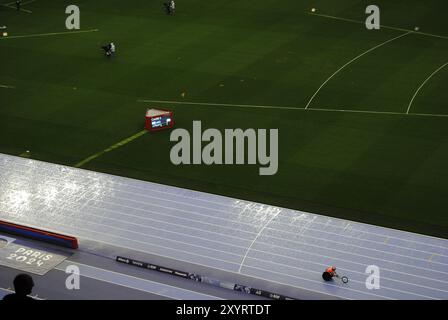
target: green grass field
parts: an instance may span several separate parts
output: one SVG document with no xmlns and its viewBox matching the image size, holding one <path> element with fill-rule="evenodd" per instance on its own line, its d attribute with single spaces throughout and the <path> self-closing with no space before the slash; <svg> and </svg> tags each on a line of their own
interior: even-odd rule
<svg viewBox="0 0 448 320">
<path fill-rule="evenodd" d="M 174 110 L 177 128 L 191 129 L 193 120 L 201 120 L 204 128 L 279 128 L 279 172 L 273 176 L 258 176 L 258 165 L 224 166 L 173 166 L 168 155 L 172 145 L 168 131 L 148 134 L 85 164 L 83 168 L 339 217 L 444 237 L 448 237 L 448 67 L 440 69 L 428 80 L 429 76 L 448 61 L 448 2 L 444 0 L 417 1 L 379 0 L 375 2 L 381 9 L 381 24 L 387 26 L 378 31 L 368 31 L 362 23 L 332 19 L 327 15 L 364 22 L 365 8 L 371 2 L 354 0 L 274 1 L 227 0 L 221 1 L 178 0 L 176 16 L 165 16 L 161 0 L 97 0 L 93 1 L 37 0 L 22 7 L 32 12 L 19 12 L 0 5 L 0 25 L 8 26 L 9 37 L 0 37 L 0 152 L 17 155 L 29 150 L 31 158 L 74 166 L 84 159 L 141 131 L 144 125 L 144 113 L 147 107 L 162 107 Z M 82 30 L 99 29 L 95 32 L 40 36 L 31 35 L 65 32 L 65 7 L 70 4 L 80 5 Z M 270 108 L 143 103 L 138 99 L 274 106 Z M 117 56 L 110 60 L 105 58 L 99 46 L 113 40 L 117 46 Z M 303 110 L 320 86 L 334 74 L 311 102 L 307 111 Z M 410 114 L 406 114 L 412 97 L 425 81 L 411 105 Z M 335 74 L 337 70 L 359 55 L 360 57 Z M 406 33 L 418 26 L 422 33 Z M 365 112 L 339 112 L 335 110 L 357 110 Z M 316 14 L 309 14 L 312 7 L 318 8 Z M 273 107 L 294 107 L 298 109 L 277 109 Z M 385 44 L 361 56 L 365 52 L 384 43 Z M 0 0 L 4 4 L 12 1 Z"/>
</svg>

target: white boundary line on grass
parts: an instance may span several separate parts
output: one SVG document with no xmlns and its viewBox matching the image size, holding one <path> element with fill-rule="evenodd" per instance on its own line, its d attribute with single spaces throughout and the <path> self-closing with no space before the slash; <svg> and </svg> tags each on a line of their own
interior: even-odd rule
<svg viewBox="0 0 448 320">
<path fill-rule="evenodd" d="M 7 4 L 0 4 L 0 6 L 6 7 L 11 9 L 16 10 L 16 8 L 11 6 Z M 20 12 L 21 11 L 31 14 L 34 13 L 30 10 L 28 10 L 26 9 L 20 8 Z"/>
<path fill-rule="evenodd" d="M 293 110 L 304 111 L 307 109 L 301 107 L 289 107 L 281 106 L 259 105 L 231 104 L 219 103 L 201 102 L 181 101 L 159 100 L 154 100 L 140 99 L 136 102 L 143 103 L 153 103 L 162 104 L 183 105 L 203 106 L 222 107 L 250 108 L 265 109 Z M 430 117 L 447 117 L 448 119 L 448 114 L 415 113 L 410 113 L 386 111 L 359 110 L 349 109 L 320 108 L 319 108 L 310 108 L 306 111 L 327 112 L 356 113 L 366 114 L 387 115 L 392 115 Z"/>
<path fill-rule="evenodd" d="M 38 0 L 30 0 L 21 4 L 22 6 L 30 4 L 37 1 Z"/>
<path fill-rule="evenodd" d="M 421 35 L 438 38 L 444 39 L 448 40 L 448 36 L 444 36 L 435 34 L 427 33 L 423 32 L 415 31 L 408 29 L 396 27 L 381 25 L 380 26 L 381 28 L 393 30 L 406 32 L 410 32 Z M 357 20 L 328 15 L 323 14 L 313 13 L 307 12 L 307 14 L 331 19 L 360 24 L 364 24 L 366 22 Z"/>
<path fill-rule="evenodd" d="M 0 88 L 9 89 L 13 89 L 16 87 L 7 85 L 0 84 Z"/>
<path fill-rule="evenodd" d="M 5 37 L 0 37 L 0 40 L 15 39 L 22 38 L 26 38 L 39 37 L 48 36 L 67 35 L 85 33 L 96 32 L 100 30 L 98 29 L 89 29 L 91 30 L 72 31 L 53 33 L 32 34 L 26 35 L 11 36 Z"/>
<path fill-rule="evenodd" d="M 445 67 L 448 65 L 448 62 L 447 62 L 441 66 L 432 73 L 420 86 L 416 91 L 413 96 L 409 103 L 408 108 L 406 114 L 409 114 L 411 108 L 414 101 L 416 97 L 420 91 L 425 85 L 434 75 L 440 71 Z"/>
<path fill-rule="evenodd" d="M 405 33 L 393 38 L 381 43 L 381 44 L 377 45 L 374 47 L 364 52 L 352 59 L 341 67 L 322 83 L 322 84 L 313 95 L 310 99 L 305 108 L 306 109 L 308 109 L 310 105 L 323 87 L 335 76 L 341 71 L 349 65 L 365 55 L 389 43 L 393 41 L 401 38 L 414 32 L 410 31 L 406 33 Z"/>
</svg>

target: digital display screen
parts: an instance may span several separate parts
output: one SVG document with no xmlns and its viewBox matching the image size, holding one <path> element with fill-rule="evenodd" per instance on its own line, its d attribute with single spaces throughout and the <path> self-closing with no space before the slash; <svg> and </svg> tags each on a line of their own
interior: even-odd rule
<svg viewBox="0 0 448 320">
<path fill-rule="evenodd" d="M 166 116 L 161 116 L 152 118 L 151 120 L 151 124 L 152 128 L 159 128 L 167 126 L 170 126 L 172 120 L 170 115 L 164 115 Z"/>
</svg>

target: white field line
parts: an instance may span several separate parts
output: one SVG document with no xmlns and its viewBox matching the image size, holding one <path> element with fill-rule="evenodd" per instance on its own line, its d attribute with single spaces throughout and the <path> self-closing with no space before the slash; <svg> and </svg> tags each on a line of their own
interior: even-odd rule
<svg viewBox="0 0 448 320">
<path fill-rule="evenodd" d="M 21 35 L 15 36 L 1 37 L 0 40 L 14 39 L 25 38 L 42 37 L 49 36 L 68 35 L 85 33 L 96 32 L 100 30 L 98 29 L 92 29 L 88 30 L 72 31 L 53 33 L 45 33 L 37 34 Z"/>
<path fill-rule="evenodd" d="M 0 88 L 9 89 L 15 89 L 15 87 L 13 86 L 6 85 L 0 84 Z"/>
<path fill-rule="evenodd" d="M 38 0 L 31 0 L 27 1 L 23 3 L 22 2 L 22 6 L 30 4 L 37 1 Z"/>
<path fill-rule="evenodd" d="M 220 220 L 227 222 L 242 224 L 250 226 L 254 224 L 215 216 L 205 215 L 196 211 L 192 211 L 181 209 L 174 207 L 161 206 L 156 204 L 150 204 L 153 206 L 164 209 L 168 209 L 209 218 Z M 172 217 L 197 223 L 200 223 L 227 228 L 223 226 L 199 221 L 198 220 L 185 218 L 169 214 L 164 214 L 147 209 L 133 207 L 122 204 L 115 204 L 118 206 L 129 209 L 150 213 L 154 213 L 163 216 Z M 443 249 L 447 249 L 447 247 L 435 245 L 417 241 L 400 238 L 388 235 L 389 238 L 410 242 Z M 146 198 L 171 202 L 183 205 L 183 202 L 165 198 L 154 197 L 142 194 L 137 194 L 145 198 Z M 388 246 L 430 254 L 434 253 L 430 251 L 421 250 L 395 245 L 387 243 Z M 201 206 L 193 204 L 189 204 L 189 206 L 229 214 L 228 211 Z M 386 235 L 382 235 L 375 233 L 351 228 L 352 231 L 384 237 Z M 89 205 L 90 207 L 106 211 L 119 213 L 118 211 L 93 205 Z M 315 230 L 333 235 L 341 236 L 340 234 L 328 232 L 310 228 L 307 229 L 311 230 Z M 120 197 L 120 199 L 132 201 L 142 204 L 146 202 L 137 201 L 137 200 Z M 364 239 L 361 240 L 378 244 L 384 244 L 383 242 Z M 85 205 L 87 205 L 90 201 L 97 202 L 110 203 L 100 200 L 89 199 Z M 156 192 L 178 196 L 178 195 L 167 192 L 163 192 L 156 190 L 151 190 L 152 192 Z M 238 230 L 245 233 L 257 234 L 256 232 L 244 230 Z M 222 203 L 204 200 L 202 201 L 220 205 L 222 205 Z M 292 233 L 274 228 L 266 228 L 276 231 L 280 231 L 286 233 Z M 278 222 L 281 225 L 297 227 L 295 225 Z M 313 222 L 314 224 L 327 226 L 326 224 L 321 222 Z M 197 200 L 201 200 L 199 199 L 185 196 L 182 196 L 183 198 Z M 446 257 L 447 255 L 437 253 L 436 256 Z M 63 181 L 63 179 L 52 177 L 56 181 Z M 123 190 L 120 192 L 131 194 L 136 194 Z M 136 215 L 129 215 L 138 218 L 143 219 L 143 217 Z M 355 240 L 359 240 L 356 238 L 348 236 L 342 236 L 345 237 L 352 238 Z M 13 168 L 14 171 L 22 173 L 20 170 Z M 332 226 L 340 229 L 345 227 L 336 226 Z M 128 184 L 121 184 L 125 186 L 132 186 Z M 239 238 L 243 240 L 250 240 L 245 238 Z M 38 174 L 47 177 L 39 172 Z M 85 193 L 88 193 L 87 188 L 86 189 Z M 67 201 L 71 203 L 77 203 L 75 202 Z M 152 219 L 156 221 L 158 219 Z"/>
<path fill-rule="evenodd" d="M 448 62 L 447 62 L 434 71 L 419 87 L 416 91 L 411 99 L 406 113 L 409 114 L 411 108 L 414 101 L 416 97 L 420 91 L 425 85 L 434 75 L 440 71 L 445 67 L 448 65 Z"/>
<path fill-rule="evenodd" d="M 6 7 L 11 9 L 16 10 L 16 7 L 12 7 L 11 5 L 5 4 L 0 4 L 0 6 Z M 20 8 L 20 12 L 21 11 L 31 14 L 32 12 L 31 10 L 27 10 L 27 9 Z M 14 1 L 13 3 L 15 3 Z"/>
<path fill-rule="evenodd" d="M 269 109 L 290 110 L 305 111 L 328 112 L 351 113 L 367 114 L 380 115 L 390 115 L 409 116 L 432 117 L 448 117 L 448 114 L 412 113 L 397 112 L 364 110 L 346 109 L 322 108 L 310 108 L 306 109 L 301 107 L 287 107 L 283 106 L 261 105 L 232 104 L 219 103 L 203 102 L 174 101 L 164 100 L 157 100 L 139 99 L 138 102 L 143 103 L 153 103 L 162 104 L 183 105 L 202 106 L 221 107 L 249 108 L 260 109 Z"/>
<path fill-rule="evenodd" d="M 411 32 L 420 35 L 439 38 L 444 39 L 448 39 L 448 36 L 444 36 L 435 34 L 427 33 L 404 28 L 395 27 L 383 25 L 380 25 L 381 28 L 399 31 L 406 32 Z M 352 19 L 339 17 L 335 16 L 322 14 L 307 12 L 307 14 L 331 19 L 360 24 L 365 25 L 365 21 L 361 21 Z"/>
<path fill-rule="evenodd" d="M 233 107 L 250 108 L 273 109 L 277 109 L 298 110 L 302 110 L 305 108 L 291 107 L 286 107 L 266 105 L 259 105 L 237 104 L 214 103 L 208 102 L 199 102 L 177 101 L 157 100 L 153 100 L 139 99 L 138 102 L 146 103 L 150 103 L 173 104 L 185 105 L 208 106 L 212 106 Z"/>
<path fill-rule="evenodd" d="M 342 66 L 329 77 L 325 80 L 317 90 L 312 96 L 305 107 L 305 109 L 308 109 L 313 101 L 320 91 L 331 79 L 348 66 L 365 55 L 391 42 L 401 38 L 413 32 L 411 31 L 408 32 L 383 42 L 365 51 L 359 55 L 352 59 Z"/>
<path fill-rule="evenodd" d="M 21 6 L 27 5 L 31 3 L 38 1 L 36 0 L 30 0 L 28 1 L 27 1 L 23 3 L 21 3 Z M 5 4 L 3 5 L 9 6 L 13 5 L 17 2 L 13 1 Z"/>
<path fill-rule="evenodd" d="M 194 293 L 197 297 L 198 294 L 204 297 L 212 298 L 214 299 L 221 300 L 223 299 L 218 297 L 178 287 L 173 286 L 159 282 L 153 281 L 143 278 L 136 277 L 128 274 L 115 272 L 115 271 L 105 269 L 77 262 L 68 260 L 67 259 L 63 265 L 69 264 L 78 266 L 82 266 L 93 269 L 98 270 L 103 273 L 109 274 L 116 275 L 117 278 L 126 279 L 135 279 L 143 282 L 149 284 L 154 284 L 166 288 L 172 288 L 177 291 Z M 159 295 L 178 300 L 176 297 L 170 296 L 166 293 L 162 292 L 155 292 L 145 289 L 134 286 L 127 285 L 122 282 L 118 281 L 111 281 L 94 275 L 81 272 L 80 276 L 89 278 L 103 282 L 105 282 L 124 287 L 140 291 L 154 294 Z M 67 270 L 59 265 L 54 269 L 65 272 Z"/>
</svg>

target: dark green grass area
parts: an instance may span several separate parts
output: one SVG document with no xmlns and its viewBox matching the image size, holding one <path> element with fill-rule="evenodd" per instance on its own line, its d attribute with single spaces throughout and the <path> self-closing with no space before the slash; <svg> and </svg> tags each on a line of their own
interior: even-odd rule
<svg viewBox="0 0 448 320">
<path fill-rule="evenodd" d="M 72 165 L 142 130 L 146 108 L 158 106 L 174 110 L 177 128 L 192 129 L 192 120 L 201 120 L 204 128 L 279 128 L 279 172 L 273 176 L 259 176 L 257 165 L 223 166 L 173 166 L 168 155 L 172 146 L 167 131 L 147 134 L 86 164 L 84 168 L 344 218 L 448 238 L 447 190 L 448 182 L 448 117 L 431 117 L 405 114 L 413 94 L 435 70 L 448 61 L 448 39 L 411 33 L 366 54 L 336 74 L 320 91 L 310 105 L 310 109 L 328 109 L 392 112 L 397 114 L 359 113 L 168 104 L 138 103 L 138 99 L 183 101 L 280 106 L 303 108 L 322 83 L 344 64 L 366 51 L 406 32 L 387 28 L 368 32 L 363 24 L 337 20 L 309 14 L 312 7 L 318 8 L 316 13 L 363 21 L 368 2 L 355 0 L 287 1 L 205 1 L 191 0 L 177 1 L 176 16 L 165 16 L 161 1 L 134 0 L 129 2 L 116 0 L 80 1 L 82 30 L 99 29 L 97 32 L 11 39 L 16 35 L 65 32 L 65 8 L 71 1 L 39 0 L 24 7 L 34 12 L 29 14 L 0 6 L 0 25 L 7 25 L 10 38 L 0 38 L 0 85 L 14 85 L 15 89 L 0 88 L 0 152 L 18 155 L 29 149 L 31 158 Z M 375 1 L 381 7 L 382 25 L 413 30 L 416 25 L 423 32 L 448 37 L 448 1 L 384 1 Z M 434 75 L 420 91 L 412 104 L 411 113 L 448 115 L 448 67 Z M 110 41 L 117 43 L 117 56 L 110 60 L 103 57 L 100 46 Z"/>
</svg>

